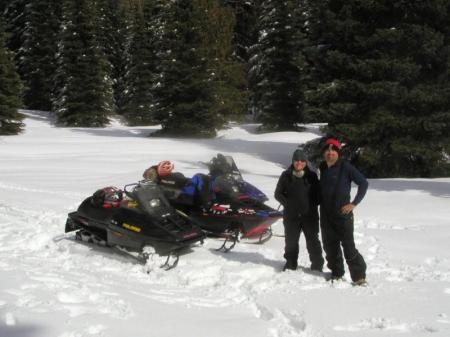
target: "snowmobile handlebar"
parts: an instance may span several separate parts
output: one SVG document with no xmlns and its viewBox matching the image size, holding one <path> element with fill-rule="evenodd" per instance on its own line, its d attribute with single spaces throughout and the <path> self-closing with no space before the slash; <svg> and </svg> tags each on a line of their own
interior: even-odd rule
<svg viewBox="0 0 450 337">
<path fill-rule="evenodd" d="M 133 197 L 131 187 L 133 187 L 133 188 L 139 185 L 139 183 L 130 183 L 132 184 L 127 184 L 125 185 L 123 190 L 126 196 L 127 196 L 132 199 L 133 199 Z"/>
</svg>

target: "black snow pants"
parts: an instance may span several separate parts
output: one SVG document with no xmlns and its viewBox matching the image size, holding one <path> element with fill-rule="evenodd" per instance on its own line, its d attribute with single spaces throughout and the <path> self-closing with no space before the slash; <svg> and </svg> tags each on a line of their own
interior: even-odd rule
<svg viewBox="0 0 450 337">
<path fill-rule="evenodd" d="M 300 217 L 297 219 L 284 219 L 285 239 L 285 252 L 284 256 L 286 260 L 297 264 L 299 252 L 299 240 L 301 232 L 305 234 L 306 246 L 309 256 L 311 264 L 311 269 L 316 270 L 322 270 L 324 262 L 322 255 L 322 251 L 321 244 L 319 240 L 319 223 L 318 218 L 312 217 Z"/>
<path fill-rule="evenodd" d="M 338 278 L 343 276 L 345 274 L 341 246 L 342 245 L 345 259 L 349 269 L 352 281 L 356 281 L 366 277 L 366 264 L 362 256 L 355 247 L 354 236 L 354 223 L 353 214 L 329 216 L 325 210 L 321 206 L 320 224 L 324 249 L 326 254 L 327 266 L 331 270 L 333 278 Z"/>
</svg>

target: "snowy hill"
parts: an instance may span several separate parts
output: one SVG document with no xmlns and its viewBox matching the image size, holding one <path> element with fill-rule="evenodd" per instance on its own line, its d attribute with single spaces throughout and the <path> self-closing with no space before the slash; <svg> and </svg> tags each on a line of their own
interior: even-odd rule
<svg viewBox="0 0 450 337">
<path fill-rule="evenodd" d="M 77 243 L 71 238 L 56 240 L 63 232 L 67 213 L 76 209 L 81 200 L 102 186 L 119 186 L 139 180 L 145 168 L 164 159 L 173 160 L 177 170 L 188 176 L 207 169 L 201 164 L 220 152 L 232 155 L 247 180 L 260 188 L 271 198 L 269 204 L 276 207 L 273 193 L 279 174 L 290 161 L 292 151 L 300 144 L 318 136 L 317 126 L 311 126 L 304 133 L 277 133 L 257 135 L 253 133 L 254 125 L 236 125 L 224 131 L 214 140 L 146 138 L 157 127 L 125 127 L 117 123 L 105 129 L 55 128 L 45 113 L 29 111 L 24 135 L 0 138 L 0 337 L 189 336 L 202 337 L 259 336 L 289 337 L 298 336 L 450 336 L 450 179 L 405 179 L 371 180 L 368 194 L 355 212 L 355 237 L 358 248 L 367 261 L 369 288 L 352 287 L 348 281 L 331 285 L 320 275 L 313 274 L 306 269 L 309 265 L 304 242 L 302 237 L 299 270 L 283 273 L 283 230 L 281 222 L 274 225 L 274 232 L 280 235 L 261 245 L 241 243 L 230 253 L 215 252 L 222 242 L 211 239 L 181 258 L 178 267 L 169 271 L 159 269 L 157 260 L 144 265 L 104 248 Z"/>
</svg>

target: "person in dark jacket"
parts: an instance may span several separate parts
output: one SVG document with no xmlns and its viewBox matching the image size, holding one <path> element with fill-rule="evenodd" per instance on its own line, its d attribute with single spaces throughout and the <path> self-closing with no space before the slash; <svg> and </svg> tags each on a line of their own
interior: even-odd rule
<svg viewBox="0 0 450 337">
<path fill-rule="evenodd" d="M 319 183 L 317 175 L 308 168 L 306 154 L 298 148 L 293 154 L 291 166 L 281 174 L 276 187 L 275 194 L 275 198 L 284 206 L 284 212 L 283 221 L 285 232 L 285 251 L 284 255 L 286 262 L 283 270 L 289 269 L 293 270 L 297 269 L 298 264 L 299 246 L 299 239 L 302 231 L 305 236 L 307 249 L 311 263 L 311 270 L 322 271 L 324 260 L 322 256 L 322 251 L 321 244 L 319 240 L 319 221 L 317 208 L 319 199 Z"/>
<path fill-rule="evenodd" d="M 320 190 L 321 194 L 320 209 L 320 224 L 323 244 L 326 255 L 327 265 L 332 273 L 332 280 L 337 280 L 342 278 L 344 274 L 344 267 L 341 246 L 342 245 L 346 262 L 349 268 L 352 281 L 356 284 L 361 285 L 366 284 L 366 264 L 362 256 L 355 247 L 354 236 L 354 224 L 353 209 L 361 202 L 365 195 L 368 188 L 368 183 L 365 177 L 353 166 L 348 162 L 339 158 L 339 152 L 341 148 L 341 143 L 336 139 L 330 138 L 326 140 L 323 152 L 324 161 L 320 165 Z M 352 182 L 358 186 L 356 195 L 351 202 L 350 192 Z"/>
</svg>

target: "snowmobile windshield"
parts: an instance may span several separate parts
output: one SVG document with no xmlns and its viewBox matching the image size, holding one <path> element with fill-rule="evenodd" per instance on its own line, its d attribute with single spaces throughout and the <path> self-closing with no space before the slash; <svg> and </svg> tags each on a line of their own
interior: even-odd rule
<svg viewBox="0 0 450 337">
<path fill-rule="evenodd" d="M 234 159 L 230 156 L 225 156 L 219 153 L 216 157 L 212 158 L 208 165 L 209 167 L 210 175 L 214 177 L 221 176 L 219 175 L 229 174 L 233 175 L 237 179 L 242 179 L 241 174 L 235 163 Z"/>
<path fill-rule="evenodd" d="M 230 174 L 226 174 L 218 176 L 214 181 L 213 186 L 214 192 L 218 193 L 225 197 L 231 201 L 238 201 L 240 193 L 239 187 L 235 178 Z"/>
<path fill-rule="evenodd" d="M 214 181 L 213 187 L 215 192 L 220 194 L 222 197 L 231 202 L 240 202 L 247 201 L 251 200 L 259 202 L 264 202 L 268 200 L 267 196 L 261 191 L 257 188 L 251 184 L 242 179 L 242 177 L 236 177 L 231 174 L 225 174 L 227 175 L 222 175 L 216 178 Z"/>
<path fill-rule="evenodd" d="M 156 184 L 150 182 L 137 184 L 132 193 L 133 199 L 139 203 L 139 207 L 148 214 L 153 217 L 160 218 L 168 215 L 172 213 L 172 208 L 169 203 L 160 189 Z"/>
</svg>

